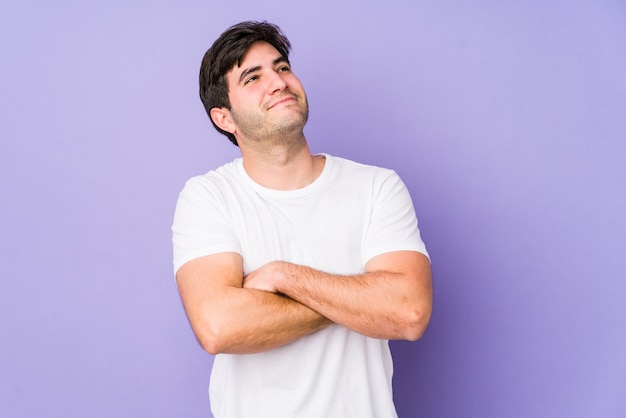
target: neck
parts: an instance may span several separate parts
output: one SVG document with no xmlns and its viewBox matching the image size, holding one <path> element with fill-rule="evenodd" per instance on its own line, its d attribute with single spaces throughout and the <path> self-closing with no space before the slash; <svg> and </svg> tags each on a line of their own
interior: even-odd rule
<svg viewBox="0 0 626 418">
<path fill-rule="evenodd" d="M 270 148 L 260 149 L 253 147 L 240 146 L 243 158 L 243 165 L 246 172 L 253 180 L 264 187 L 276 190 L 293 190 L 305 187 L 313 182 L 320 175 L 324 165 L 324 157 L 311 155 L 309 148 L 303 135 L 302 140 L 288 145 L 274 146 Z"/>
</svg>

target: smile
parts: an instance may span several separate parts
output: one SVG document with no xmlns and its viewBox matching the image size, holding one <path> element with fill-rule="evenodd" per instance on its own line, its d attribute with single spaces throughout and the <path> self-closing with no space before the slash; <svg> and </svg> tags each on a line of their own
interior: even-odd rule
<svg viewBox="0 0 626 418">
<path fill-rule="evenodd" d="M 296 101 L 296 97 L 292 96 L 287 96 L 280 99 L 279 99 L 273 103 L 268 107 L 268 110 L 274 108 L 275 106 L 291 102 L 295 102 Z"/>
</svg>

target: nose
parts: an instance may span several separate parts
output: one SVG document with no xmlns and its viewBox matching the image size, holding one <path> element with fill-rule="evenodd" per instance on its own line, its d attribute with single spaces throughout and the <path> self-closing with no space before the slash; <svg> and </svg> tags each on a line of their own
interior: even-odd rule
<svg viewBox="0 0 626 418">
<path fill-rule="evenodd" d="M 272 75 L 270 79 L 270 90 L 271 94 L 282 91 L 288 87 L 288 85 L 286 81 L 282 76 L 282 75 L 276 72 L 272 72 Z"/>
</svg>

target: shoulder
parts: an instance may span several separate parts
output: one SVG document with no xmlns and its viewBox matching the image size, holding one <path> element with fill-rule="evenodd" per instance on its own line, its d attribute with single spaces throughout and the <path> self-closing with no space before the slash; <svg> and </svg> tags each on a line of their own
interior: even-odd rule
<svg viewBox="0 0 626 418">
<path fill-rule="evenodd" d="M 356 185 L 359 184 L 365 187 L 376 189 L 383 187 L 387 184 L 402 184 L 402 180 L 394 170 L 387 168 L 369 164 L 362 163 L 336 156 L 326 155 L 327 160 L 331 162 L 332 166 L 332 176 L 334 181 L 349 182 Z"/>
<path fill-rule="evenodd" d="M 334 170 L 343 174 L 351 174 L 363 176 L 375 176 L 379 177 L 392 176 L 397 176 L 394 170 L 374 165 L 367 164 L 344 158 L 326 154 L 327 160 L 331 161 L 333 166 Z"/>
<path fill-rule="evenodd" d="M 233 184 L 240 183 L 240 178 L 238 166 L 240 165 L 240 159 L 236 159 L 215 169 L 203 174 L 195 176 L 187 180 L 183 188 L 180 193 L 180 197 L 195 198 L 212 195 L 219 194 L 227 190 L 232 190 Z"/>
</svg>

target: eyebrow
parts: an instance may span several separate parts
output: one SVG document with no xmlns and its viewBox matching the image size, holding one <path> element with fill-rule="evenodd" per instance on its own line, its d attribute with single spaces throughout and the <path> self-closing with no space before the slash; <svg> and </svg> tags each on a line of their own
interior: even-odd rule
<svg viewBox="0 0 626 418">
<path fill-rule="evenodd" d="M 260 70 L 263 66 L 253 66 L 255 67 L 248 68 L 244 70 L 241 74 L 239 78 L 239 84 L 241 84 L 246 77 L 250 74 Z M 285 62 L 289 64 L 289 60 L 285 57 L 284 56 L 280 56 L 273 61 L 274 66 L 282 62 Z"/>
</svg>

